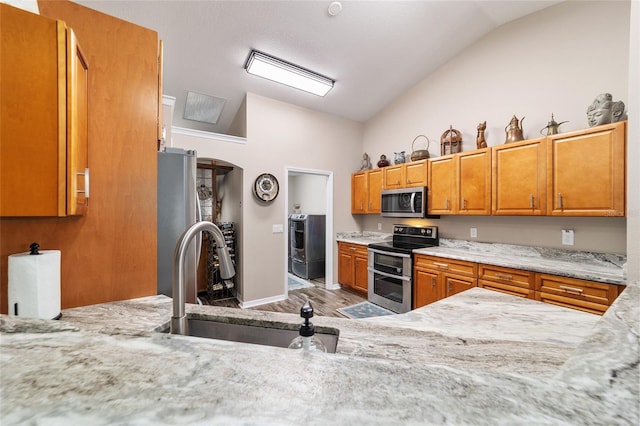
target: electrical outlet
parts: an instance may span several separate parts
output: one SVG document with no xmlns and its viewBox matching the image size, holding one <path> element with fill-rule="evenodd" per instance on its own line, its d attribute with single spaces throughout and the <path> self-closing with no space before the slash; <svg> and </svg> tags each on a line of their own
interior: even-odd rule
<svg viewBox="0 0 640 426">
<path fill-rule="evenodd" d="M 377 226 L 378 231 L 382 230 L 382 224 L 380 223 L 378 223 Z"/>
<path fill-rule="evenodd" d="M 470 228 L 470 237 L 473 238 L 477 238 L 477 228 L 472 228 L 474 227 Z"/>
<path fill-rule="evenodd" d="M 273 224 L 272 227 L 272 233 L 283 233 L 284 231 L 283 224 Z"/>
<path fill-rule="evenodd" d="M 574 231 L 572 230 L 562 230 L 562 244 L 565 245 L 574 245 Z"/>
</svg>

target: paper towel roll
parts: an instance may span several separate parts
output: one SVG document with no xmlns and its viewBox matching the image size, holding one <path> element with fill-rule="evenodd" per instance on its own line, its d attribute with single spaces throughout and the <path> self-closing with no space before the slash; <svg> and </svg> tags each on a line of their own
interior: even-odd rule
<svg viewBox="0 0 640 426">
<path fill-rule="evenodd" d="M 41 250 L 40 254 L 32 255 L 28 252 L 8 256 L 8 309 L 9 315 L 13 315 L 47 319 L 52 319 L 60 317 L 61 307 L 60 272 L 61 252 L 57 250 Z"/>
</svg>

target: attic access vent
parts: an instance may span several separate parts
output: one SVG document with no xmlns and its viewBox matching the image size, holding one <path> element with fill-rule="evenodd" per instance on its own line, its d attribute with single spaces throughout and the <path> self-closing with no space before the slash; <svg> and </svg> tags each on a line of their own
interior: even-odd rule
<svg viewBox="0 0 640 426">
<path fill-rule="evenodd" d="M 225 103 L 225 99 L 189 91 L 188 90 L 183 117 L 185 119 L 212 124 L 217 124 Z"/>
</svg>

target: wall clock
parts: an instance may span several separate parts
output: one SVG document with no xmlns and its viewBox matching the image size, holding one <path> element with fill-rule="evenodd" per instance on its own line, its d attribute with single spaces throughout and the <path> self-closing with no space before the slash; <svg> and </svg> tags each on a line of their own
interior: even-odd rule
<svg viewBox="0 0 640 426">
<path fill-rule="evenodd" d="M 263 173 L 257 177 L 255 181 L 253 186 L 253 190 L 255 197 L 263 203 L 267 204 L 275 200 L 279 192 L 279 184 L 275 176 L 269 173 Z"/>
</svg>

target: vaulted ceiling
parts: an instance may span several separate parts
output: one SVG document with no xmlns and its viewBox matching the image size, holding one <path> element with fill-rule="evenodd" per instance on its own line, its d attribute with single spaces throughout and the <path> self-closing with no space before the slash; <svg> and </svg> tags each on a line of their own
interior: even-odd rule
<svg viewBox="0 0 640 426">
<path fill-rule="evenodd" d="M 342 11 L 333 17 L 329 12 L 330 0 L 267 1 L 101 0 L 79 0 L 80 4 L 157 31 L 164 44 L 164 94 L 176 97 L 173 125 L 226 134 L 233 119 L 247 92 L 359 121 L 367 121 L 393 100 L 450 59 L 491 31 L 503 24 L 563 1 L 516 0 L 500 1 L 477 0 L 367 1 L 341 1 Z M 256 49 L 336 79 L 335 87 L 323 98 L 247 74 L 243 67 L 251 49 Z M 226 99 L 221 117 L 216 125 L 183 119 L 187 90 Z"/>
</svg>

